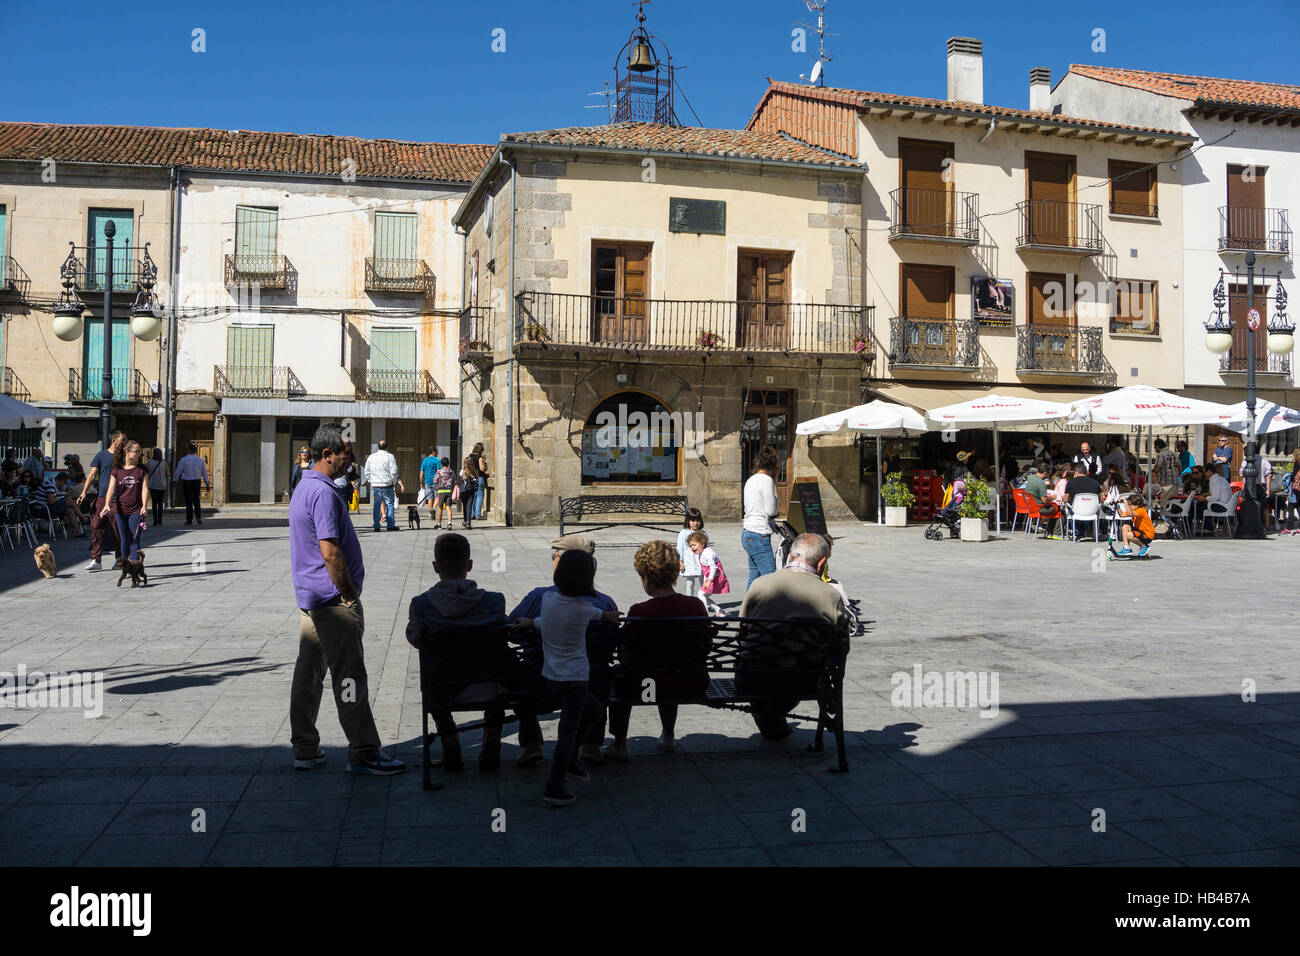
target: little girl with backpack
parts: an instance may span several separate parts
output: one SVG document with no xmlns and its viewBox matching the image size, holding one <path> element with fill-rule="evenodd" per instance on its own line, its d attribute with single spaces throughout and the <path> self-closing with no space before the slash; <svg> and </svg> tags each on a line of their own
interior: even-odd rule
<svg viewBox="0 0 1300 956">
<path fill-rule="evenodd" d="M 458 476 L 449 466 L 449 457 L 441 457 L 440 466 L 434 477 L 434 484 L 436 499 L 436 518 L 435 529 L 442 529 L 442 515 L 445 507 L 447 514 L 447 526 L 449 530 L 452 526 L 452 494 L 459 484 Z"/>
<path fill-rule="evenodd" d="M 729 582 L 716 551 L 709 546 L 707 535 L 702 531 L 696 531 L 687 536 L 687 543 L 693 553 L 698 557 L 702 571 L 702 581 L 699 592 L 699 596 L 709 614 L 716 617 L 724 616 L 725 612 L 710 600 L 712 595 L 730 593 Z"/>
</svg>

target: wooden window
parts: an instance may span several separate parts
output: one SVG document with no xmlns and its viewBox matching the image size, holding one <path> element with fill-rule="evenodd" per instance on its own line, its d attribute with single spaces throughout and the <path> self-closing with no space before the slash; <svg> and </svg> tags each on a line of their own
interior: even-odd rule
<svg viewBox="0 0 1300 956">
<path fill-rule="evenodd" d="M 651 248 L 650 244 L 597 242 L 593 244 L 592 290 L 593 300 L 592 340 L 599 342 L 644 342 L 648 340 L 648 302 L 650 290 L 650 266 Z"/>
<path fill-rule="evenodd" d="M 915 235 L 950 236 L 953 232 L 954 222 L 953 199 L 953 183 L 944 179 L 953 156 L 953 145 L 949 143 L 899 139 L 900 182 L 903 192 L 900 211 L 903 221 L 899 223 L 900 231 Z"/>
<path fill-rule="evenodd" d="M 1265 185 L 1265 167 L 1229 164 L 1227 168 L 1227 237 L 1230 241 L 1229 248 L 1246 249 L 1263 249 L 1266 236 Z"/>
<path fill-rule="evenodd" d="M 6 207 L 0 203 L 0 290 L 7 288 L 8 273 L 7 266 L 6 241 L 7 234 L 6 229 Z"/>
<path fill-rule="evenodd" d="M 239 389 L 271 389 L 273 380 L 274 325 L 230 325 L 227 331 L 227 363 L 226 376 L 232 387 Z"/>
<path fill-rule="evenodd" d="M 416 390 L 417 351 L 416 332 L 414 328 L 385 329 L 376 328 L 371 330 L 368 383 L 372 391 L 410 394 Z"/>
<path fill-rule="evenodd" d="M 1158 213 L 1155 169 L 1148 164 L 1114 160 L 1110 160 L 1108 170 L 1108 176 L 1110 180 L 1110 213 L 1117 215 L 1156 217 Z"/>
<path fill-rule="evenodd" d="M 952 319 L 954 314 L 953 298 L 955 279 L 954 267 L 900 264 L 900 314 L 909 318 L 930 319 Z"/>
<path fill-rule="evenodd" d="M 235 267 L 238 272 L 253 274 L 276 273 L 278 209 L 274 208 L 243 206 L 237 206 L 235 224 Z"/>
<path fill-rule="evenodd" d="M 1039 244 L 1072 247 L 1078 233 L 1074 200 L 1074 157 L 1054 154 L 1026 153 L 1027 199 L 1030 203 L 1027 238 L 1030 244 Z"/>
<path fill-rule="evenodd" d="M 86 400 L 103 398 L 103 340 L 104 321 L 103 316 L 88 316 L 86 320 L 83 350 L 83 370 L 84 396 Z M 133 375 L 131 348 L 130 319 L 114 319 L 112 323 L 112 389 L 117 401 L 123 401 L 129 394 Z M 115 247 L 114 258 L 118 255 Z"/>
<path fill-rule="evenodd" d="M 1235 371 L 1244 371 L 1247 367 L 1247 343 L 1249 336 L 1247 317 L 1250 305 L 1248 286 L 1243 283 L 1229 285 L 1228 301 L 1233 343 L 1229 353 L 1229 367 Z M 1261 326 L 1254 334 L 1254 356 L 1256 370 L 1268 368 L 1267 331 L 1265 323 L 1261 321 Z M 1256 283 L 1254 305 L 1263 318 L 1268 315 L 1269 299 L 1269 287 Z"/>
<path fill-rule="evenodd" d="M 415 278 L 419 266 L 417 248 L 418 216 L 414 212 L 376 212 L 374 228 L 374 254 L 376 274 L 382 278 Z"/>
<path fill-rule="evenodd" d="M 1076 322 L 1074 289 L 1067 284 L 1067 276 L 1063 274 L 1030 273 L 1026 276 L 1029 294 L 1026 299 L 1026 325 L 1073 326 Z"/>
<path fill-rule="evenodd" d="M 1111 331 L 1116 333 L 1133 334 L 1154 334 L 1158 332 L 1158 316 L 1157 283 L 1149 280 L 1131 279 L 1116 279 Z"/>
<path fill-rule="evenodd" d="M 104 225 L 110 220 L 114 223 L 115 229 L 112 264 L 112 291 L 134 291 L 135 287 L 133 239 L 133 211 L 129 209 L 89 209 L 88 214 L 86 277 L 86 290 L 103 290 L 107 276 L 107 243 L 104 234 Z"/>
<path fill-rule="evenodd" d="M 789 275 L 793 254 L 786 252 L 767 252 L 741 249 L 738 254 L 737 307 L 737 342 L 741 347 L 786 349 L 789 339 Z"/>
</svg>

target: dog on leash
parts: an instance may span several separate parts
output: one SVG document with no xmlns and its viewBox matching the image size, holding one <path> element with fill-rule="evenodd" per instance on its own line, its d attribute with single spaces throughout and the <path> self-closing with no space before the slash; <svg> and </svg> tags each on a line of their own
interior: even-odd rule
<svg viewBox="0 0 1300 956">
<path fill-rule="evenodd" d="M 57 574 L 57 568 L 55 559 L 49 544 L 40 544 L 34 551 L 35 563 L 45 579 L 54 578 Z"/>
<path fill-rule="evenodd" d="M 408 530 L 412 529 L 419 530 L 420 526 L 420 518 L 418 506 L 408 506 Z"/>
<path fill-rule="evenodd" d="M 145 570 L 144 560 L 145 554 L 140 550 L 138 558 L 134 560 L 124 557 L 120 558 L 118 563 L 122 571 L 116 586 L 120 587 L 124 579 L 129 575 L 132 580 L 131 588 L 147 586 L 147 574 Z"/>
</svg>

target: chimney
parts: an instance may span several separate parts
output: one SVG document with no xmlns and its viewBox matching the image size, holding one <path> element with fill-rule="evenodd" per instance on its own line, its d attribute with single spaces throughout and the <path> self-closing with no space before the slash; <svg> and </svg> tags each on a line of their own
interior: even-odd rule
<svg viewBox="0 0 1300 956">
<path fill-rule="evenodd" d="M 950 37 L 947 42 L 947 58 L 948 100 L 979 104 L 983 104 L 983 83 L 982 40 L 965 37 Z"/>
<path fill-rule="evenodd" d="M 1051 99 L 1051 68 L 1038 67 L 1030 69 L 1029 104 L 1029 109 L 1033 111 L 1052 112 Z"/>
</svg>

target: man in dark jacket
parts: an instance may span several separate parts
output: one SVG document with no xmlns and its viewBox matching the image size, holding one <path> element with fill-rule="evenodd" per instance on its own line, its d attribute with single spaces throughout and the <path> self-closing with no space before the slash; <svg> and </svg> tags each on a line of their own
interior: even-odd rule
<svg viewBox="0 0 1300 956">
<path fill-rule="evenodd" d="M 508 626 L 511 620 L 506 617 L 504 594 L 481 590 L 468 576 L 473 567 L 468 540 L 460 534 L 444 533 L 436 539 L 433 565 L 441 580 L 432 587 L 411 600 L 406 635 L 408 642 L 418 649 L 449 631 L 475 627 Z M 504 707 L 495 706 L 485 711 L 483 747 L 479 760 L 479 770 L 495 770 L 499 764 Z M 458 732 L 451 712 L 441 711 L 432 713 L 442 742 L 443 770 L 450 771 L 464 769 Z M 476 648 L 487 660 L 495 662 L 490 669 L 508 671 L 514 658 L 503 642 L 499 647 Z M 447 664 L 454 672 L 456 663 L 449 659 Z"/>
</svg>

